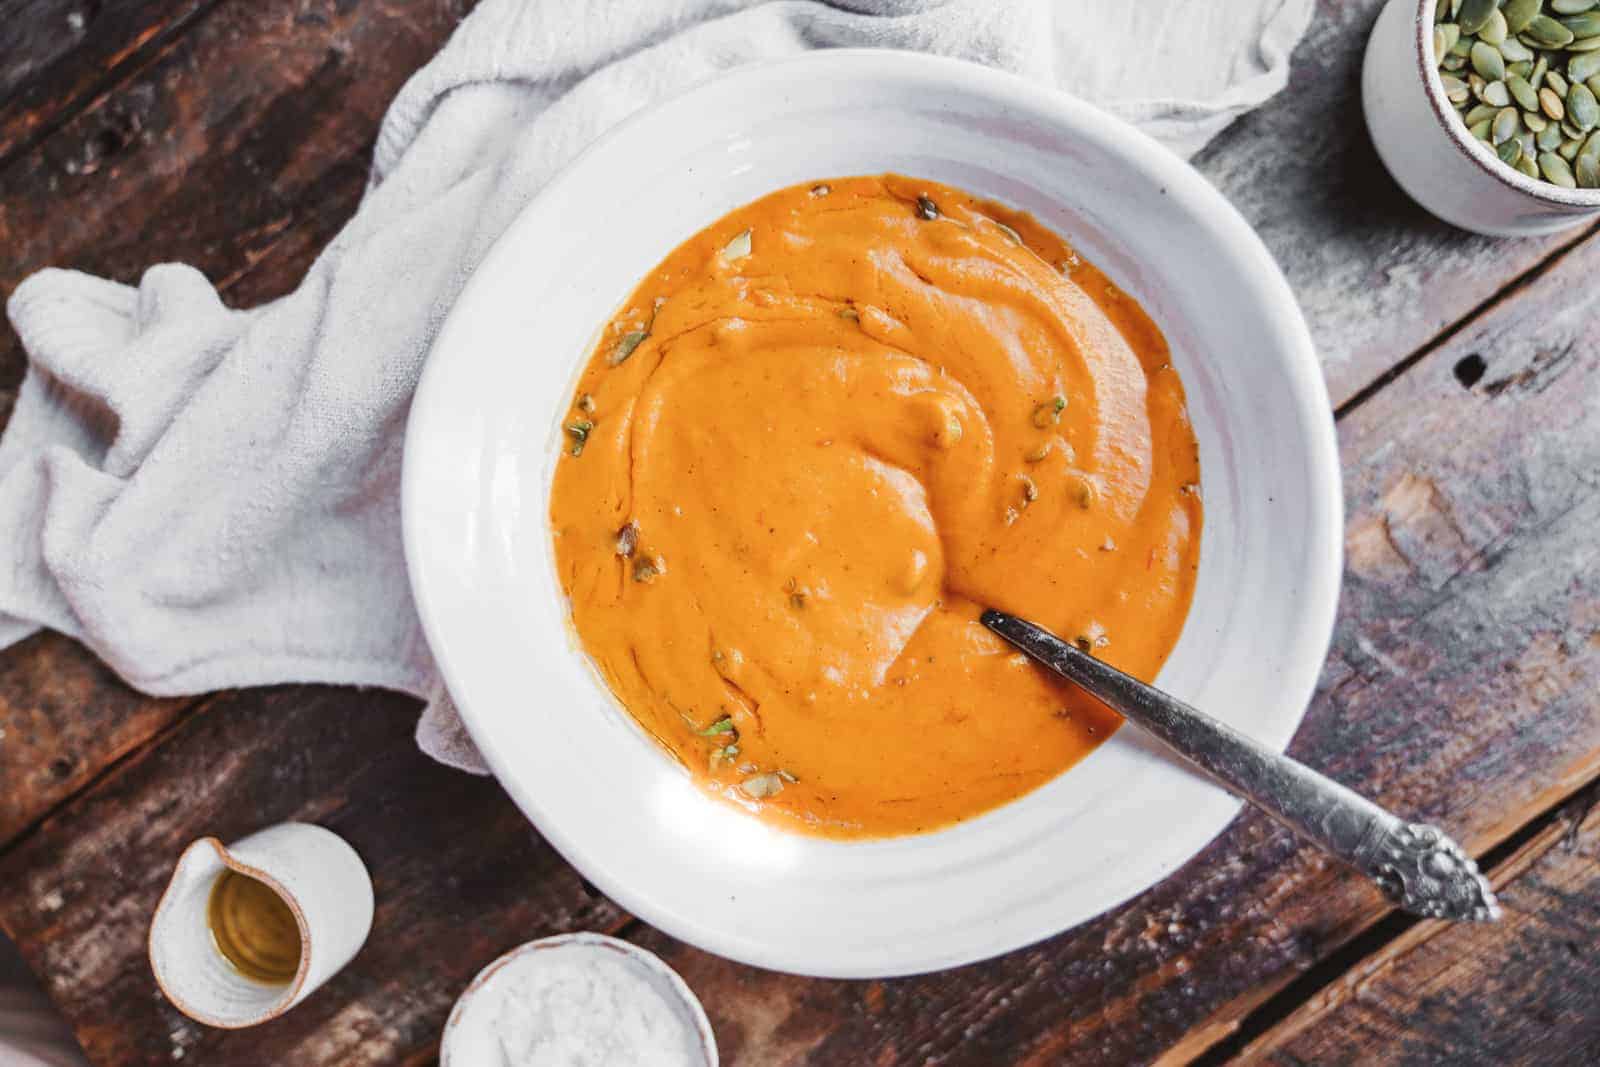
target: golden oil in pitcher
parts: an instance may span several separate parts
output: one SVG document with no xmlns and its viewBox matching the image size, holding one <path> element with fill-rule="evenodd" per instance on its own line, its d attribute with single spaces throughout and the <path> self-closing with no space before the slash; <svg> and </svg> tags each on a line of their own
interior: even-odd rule
<svg viewBox="0 0 1600 1067">
<path fill-rule="evenodd" d="M 246 977 L 265 984 L 286 985 L 294 979 L 301 961 L 301 938 L 299 925 L 291 909 L 279 893 L 262 881 L 228 868 L 218 877 L 211 890 L 207 910 L 207 919 L 213 942 L 219 953 L 233 968 Z"/>
</svg>

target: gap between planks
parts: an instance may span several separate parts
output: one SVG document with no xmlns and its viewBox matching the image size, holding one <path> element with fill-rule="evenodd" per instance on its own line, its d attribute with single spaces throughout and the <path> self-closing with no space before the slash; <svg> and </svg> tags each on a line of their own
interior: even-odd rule
<svg viewBox="0 0 1600 1067">
<path fill-rule="evenodd" d="M 171 720 L 99 768 L 76 789 L 60 798 L 6 839 L 0 842 L 0 857 L 4 857 L 34 835 L 55 815 L 76 802 L 127 766 L 140 759 L 160 744 L 196 715 L 202 712 L 228 691 L 197 695 L 177 708 Z"/>
<path fill-rule="evenodd" d="M 1361 982 L 1399 956 L 1451 928 L 1451 923 L 1416 918 L 1392 909 L 1374 914 L 1369 921 L 1356 925 L 1332 951 L 1303 972 L 1263 986 L 1220 1010 L 1216 1019 L 1193 1030 L 1154 1062 L 1160 1067 L 1219 1067 L 1223 1064 L 1251 1062 L 1255 1048 L 1296 1034 L 1359 990 Z M 1540 857 L 1581 823 L 1600 797 L 1600 751 L 1596 753 L 1552 788 L 1535 814 L 1498 839 L 1477 858 L 1497 892 L 1522 875 Z"/>
<path fill-rule="evenodd" d="M 114 91 L 160 60 L 185 36 L 204 21 L 225 0 L 208 0 L 188 15 L 127 49 L 88 87 L 71 98 L 46 122 L 0 154 L 0 171 L 27 155 L 60 129 L 97 105 Z"/>
<path fill-rule="evenodd" d="M 1508 281 L 1486 299 L 1462 315 L 1412 352 L 1402 358 L 1354 393 L 1334 410 L 1335 422 L 1342 420 L 1468 327 L 1503 303 L 1531 285 L 1563 259 L 1588 241 L 1600 235 L 1600 223 L 1584 229 L 1578 236 L 1553 248 L 1548 254 Z"/>
</svg>

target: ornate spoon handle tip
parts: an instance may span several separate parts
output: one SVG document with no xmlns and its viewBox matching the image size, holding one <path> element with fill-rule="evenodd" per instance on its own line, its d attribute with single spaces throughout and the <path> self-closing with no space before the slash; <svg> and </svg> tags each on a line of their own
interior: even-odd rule
<svg viewBox="0 0 1600 1067">
<path fill-rule="evenodd" d="M 1501 911 L 1491 888 L 1471 858 L 1438 828 L 1427 824 L 1407 823 L 1372 802 L 1285 755 L 1272 751 L 1214 718 L 1098 660 L 1030 622 L 1000 612 L 986 611 L 981 618 L 984 625 L 1054 672 L 1075 683 L 1152 734 L 1215 781 L 1373 880 L 1391 901 L 1404 910 L 1423 917 L 1485 922 L 1499 917 Z"/>
</svg>

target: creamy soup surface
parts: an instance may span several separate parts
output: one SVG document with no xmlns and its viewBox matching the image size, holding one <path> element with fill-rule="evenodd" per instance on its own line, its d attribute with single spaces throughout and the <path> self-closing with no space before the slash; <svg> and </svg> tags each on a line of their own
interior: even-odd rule
<svg viewBox="0 0 1600 1067">
<path fill-rule="evenodd" d="M 687 240 L 646 277 L 604 331 L 574 393 L 549 507 L 558 569 L 578 639 L 623 707 L 707 790 L 787 829 L 846 839 L 933 831 L 1021 796 L 1072 766 L 1118 727 L 1116 715 L 1030 664 L 977 622 L 985 605 L 1033 619 L 1135 676 L 1151 680 L 1177 641 L 1193 593 L 1202 524 L 1197 445 L 1163 335 L 1138 305 L 1033 218 L 931 181 L 887 175 L 823 180 L 781 190 L 733 212 Z"/>
</svg>

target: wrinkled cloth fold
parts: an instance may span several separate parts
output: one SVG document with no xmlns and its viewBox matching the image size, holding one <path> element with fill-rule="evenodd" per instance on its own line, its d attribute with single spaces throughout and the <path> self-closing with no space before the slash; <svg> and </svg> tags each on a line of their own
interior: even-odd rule
<svg viewBox="0 0 1600 1067">
<path fill-rule="evenodd" d="M 134 688 L 161 696 L 290 681 L 369 685 L 406 691 L 426 701 L 417 740 L 431 756 L 467 770 L 484 770 L 443 689 L 413 608 L 402 555 L 398 488 L 403 430 L 413 389 L 437 329 L 468 276 L 513 216 L 559 169 L 608 128 L 640 108 L 732 67 L 837 46 L 913 49 L 975 61 L 1075 93 L 1125 117 L 1185 156 L 1286 84 L 1289 54 L 1308 22 L 1312 0 L 1076 0 L 775 0 L 571 0 L 563 3 L 485 0 L 395 99 L 381 127 L 363 203 L 292 294 L 251 310 L 229 310 L 200 272 L 182 265 L 154 265 L 134 287 L 54 268 L 25 279 L 6 307 L 31 361 L 0 448 L 0 646 L 47 627 L 82 640 Z"/>
</svg>

